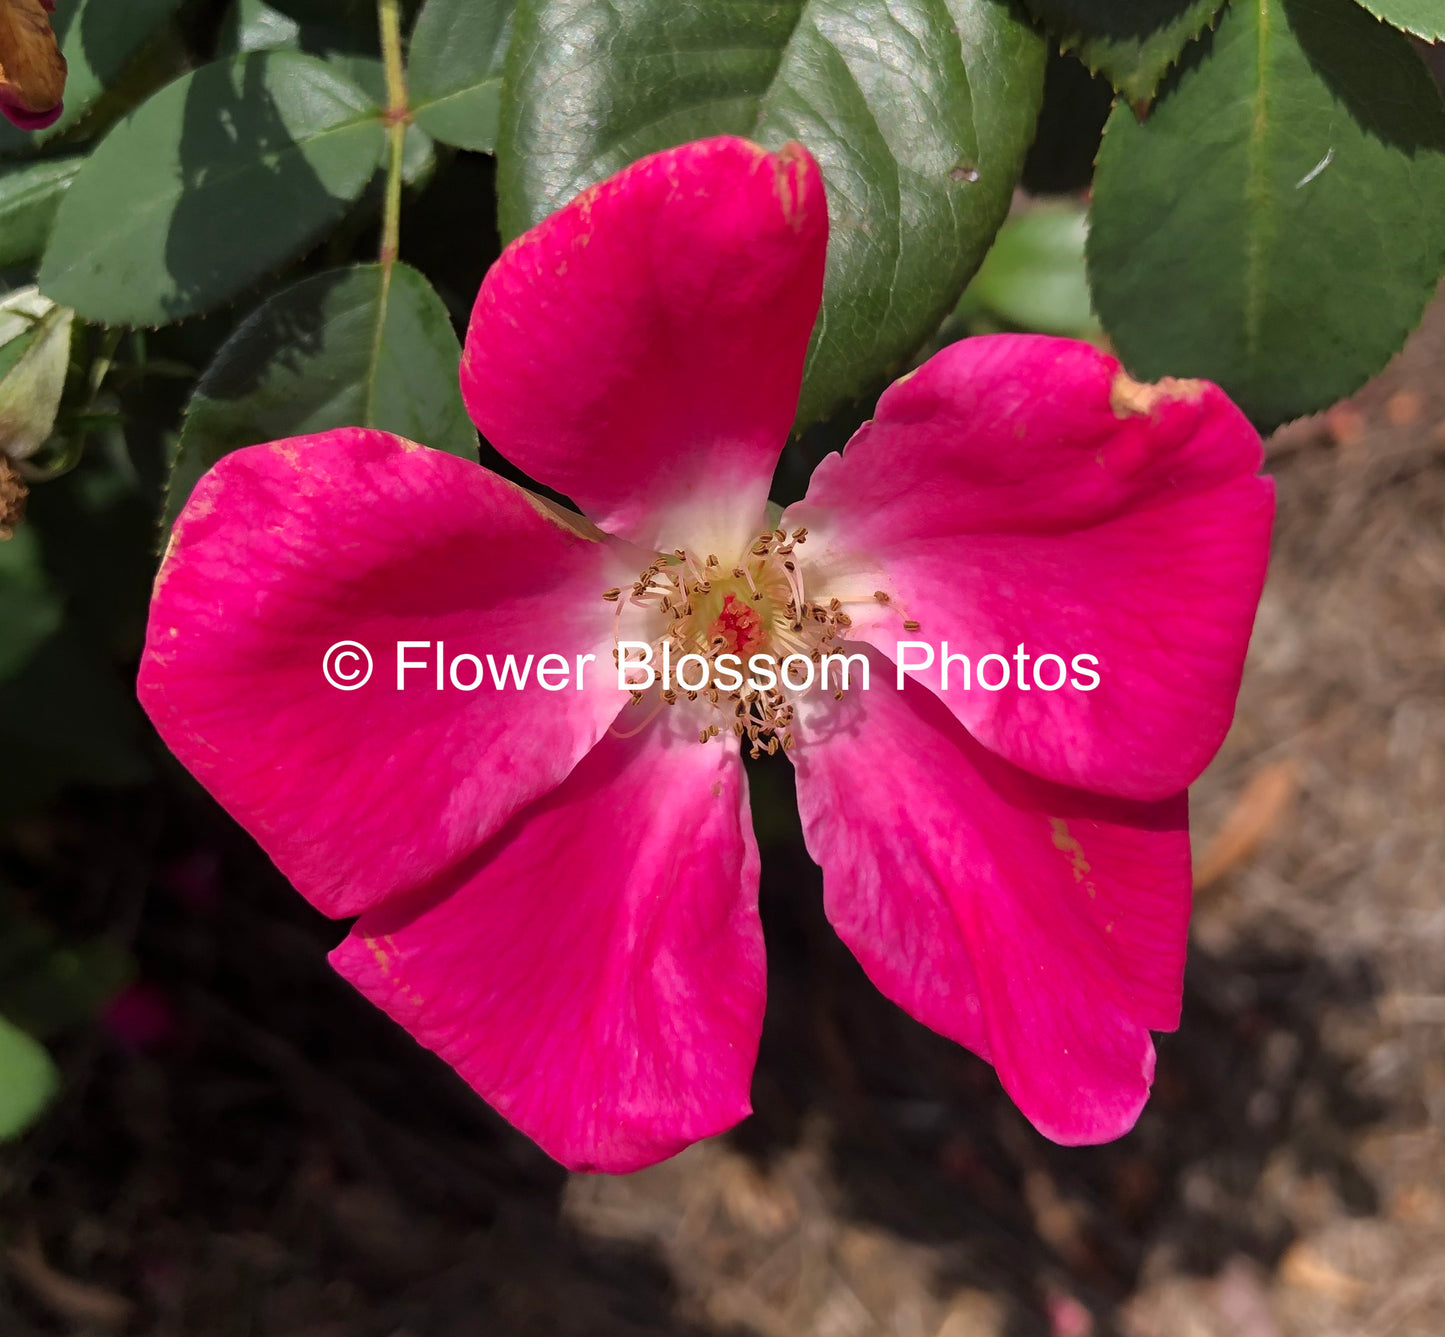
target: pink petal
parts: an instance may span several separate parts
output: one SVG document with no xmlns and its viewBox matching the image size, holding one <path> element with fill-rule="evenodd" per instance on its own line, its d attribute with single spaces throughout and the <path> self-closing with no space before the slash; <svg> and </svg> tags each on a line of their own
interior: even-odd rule
<svg viewBox="0 0 1445 1337">
<path fill-rule="evenodd" d="M 448 1063 L 506 1118 L 570 1169 L 627 1172 L 657 1161 L 746 1117 L 764 1006 L 765 960 L 757 906 L 758 860 L 740 757 L 731 740 L 701 745 L 681 706 L 630 738 L 606 737 L 556 791 L 520 815 L 480 854 L 430 888 L 420 902 L 367 913 L 330 957 L 338 972 Z"/>
<path fill-rule="evenodd" d="M 769 482 L 795 413 L 807 344 L 821 298 L 828 223 L 821 174 L 805 150 L 793 143 L 773 155 L 742 139 L 720 137 L 653 154 L 592 188 L 512 243 L 485 278 L 473 312 L 461 368 L 462 390 L 472 416 L 493 446 L 532 477 L 572 499 L 603 529 L 659 551 L 686 543 L 703 552 L 739 552 L 762 522 Z"/>
<path fill-rule="evenodd" d="M 544 503 L 474 464 L 376 431 L 344 429 L 245 449 L 224 457 L 199 483 L 179 520 L 156 584 L 139 682 L 140 699 L 170 749 L 256 839 L 301 892 L 326 914 L 353 915 L 399 889 L 417 886 L 479 846 L 521 807 L 555 786 L 605 730 L 622 703 L 612 668 L 612 608 L 600 594 L 635 564 L 569 527 Z M 597 654 L 583 670 L 584 690 L 498 690 L 489 675 L 478 690 L 436 689 L 435 669 L 411 670 L 396 691 L 397 641 L 444 641 L 448 661 L 461 652 L 485 657 Z M 358 690 L 336 690 L 322 677 L 325 652 L 341 640 L 358 641 L 373 654 L 373 677 Z M 476 675 L 464 662 L 457 677 L 465 685 Z M 434 651 L 412 650 L 407 658 L 434 658 Z"/>
<path fill-rule="evenodd" d="M 952 668 L 945 702 L 981 743 L 1048 779 L 1133 798 L 1165 798 L 1193 781 L 1218 749 L 1230 722 L 1266 565 L 1273 508 L 1273 483 L 1256 475 L 1262 457 L 1257 433 L 1217 387 L 1203 382 L 1166 382 L 1147 388 L 1124 378 L 1116 360 L 1080 342 L 1032 336 L 970 338 L 944 350 L 882 395 L 874 420 L 816 470 L 806 500 L 789 510 L 784 525 L 807 524 L 808 576 L 822 596 L 861 597 L 853 632 L 892 654 L 898 640 L 924 640 L 935 650 L 934 665 L 917 676 L 941 693 L 942 643 L 974 664 L 987 653 L 1005 656 L 1014 685 L 999 691 L 961 685 L 961 668 Z M 1034 662 L 1048 653 L 1070 665 L 1069 682 L 1090 682 L 1071 668 L 1075 655 L 1095 655 L 1100 683 L 1094 690 L 1040 690 L 1032 677 L 1037 666 L 1051 685 L 1061 666 Z M 1018 690 L 1018 646 L 1024 646 L 1029 687 Z M 874 588 L 893 596 L 891 609 L 870 601 Z M 997 684 L 1004 668 L 992 662 L 985 672 Z M 904 616 L 921 624 L 915 633 L 903 629 Z"/>
<path fill-rule="evenodd" d="M 832 923 L 879 989 L 918 1020 L 987 1058 L 1021 1110 L 1044 1135 L 1066 1144 L 1106 1141 L 1130 1129 L 1147 1096 L 1155 1061 L 1149 1029 L 1173 1029 L 1178 1024 L 1190 897 L 1186 796 L 1151 804 L 1105 798 L 1041 781 L 980 747 L 931 693 L 914 681 L 895 691 L 890 663 L 873 651 L 870 689 L 852 689 L 840 704 L 816 694 L 800 702 L 796 761 L 799 805 L 809 852 L 824 871 L 825 908 Z"/>
</svg>

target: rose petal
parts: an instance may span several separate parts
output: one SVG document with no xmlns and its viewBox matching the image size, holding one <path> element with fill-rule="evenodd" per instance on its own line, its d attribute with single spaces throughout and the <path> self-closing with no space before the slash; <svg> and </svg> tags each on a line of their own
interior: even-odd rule
<svg viewBox="0 0 1445 1337">
<path fill-rule="evenodd" d="M 853 599 L 854 633 L 893 654 L 898 640 L 924 640 L 934 651 L 934 664 L 917 676 L 941 694 L 942 643 L 971 663 L 992 652 L 1013 662 L 987 665 L 987 680 L 999 683 L 1005 668 L 1018 681 L 1017 649 L 1025 647 L 1028 687 L 990 691 L 952 667 L 945 702 L 980 742 L 1019 765 L 1049 779 L 1134 798 L 1165 798 L 1193 781 L 1218 749 L 1231 719 L 1266 562 L 1273 509 L 1273 484 L 1255 474 L 1262 456 L 1257 434 L 1217 387 L 1199 381 L 1140 386 L 1122 375 L 1115 359 L 1079 342 L 1030 335 L 964 339 L 883 394 L 874 420 L 815 472 L 806 500 L 789 510 L 782 523 L 808 525 L 807 577 L 819 595 Z M 1089 677 L 1071 670 L 1074 655 L 1095 655 L 1100 683 L 1094 690 L 1041 690 L 1033 675 L 1052 685 L 1061 666 L 1036 660 L 1055 654 L 1071 667 L 1067 681 L 1087 685 Z M 868 597 L 877 588 L 893 597 L 886 609 Z M 916 633 L 903 629 L 904 616 L 920 623 Z"/>
<path fill-rule="evenodd" d="M 917 1019 L 987 1058 L 1022 1111 L 1045 1136 L 1067 1144 L 1106 1141 L 1131 1128 L 1147 1096 L 1155 1062 L 1149 1029 L 1173 1029 L 1178 1023 L 1190 896 L 1186 797 L 1150 804 L 1100 797 L 1044 782 L 1004 762 L 972 739 L 938 700 L 911 678 L 895 691 L 893 666 L 874 651 L 869 689 L 852 688 L 840 704 L 816 694 L 800 701 L 795 758 L 799 806 L 809 853 L 823 869 L 827 916 L 878 988 Z"/>
<path fill-rule="evenodd" d="M 156 584 L 139 684 L 140 699 L 169 747 L 255 838 L 302 893 L 326 914 L 351 915 L 402 888 L 415 887 L 479 846 L 521 807 L 554 787 L 603 733 L 623 702 L 612 669 L 612 608 L 600 594 L 619 580 L 613 548 L 567 526 L 551 507 L 475 464 L 373 431 L 346 429 L 243 449 L 225 457 L 200 481 L 180 518 Z M 396 643 L 405 640 L 444 642 L 447 658 L 563 655 L 574 670 L 578 654 L 598 657 L 583 669 L 584 690 L 496 689 L 490 672 L 476 691 L 436 687 L 435 667 L 410 671 L 398 692 Z M 357 690 L 337 690 L 323 677 L 323 656 L 342 640 L 360 642 L 374 657 L 372 678 Z M 456 680 L 469 685 L 476 670 L 464 661 Z M 415 648 L 405 657 L 435 661 L 435 652 Z M 355 659 L 336 665 L 342 675 L 361 671 Z"/>
<path fill-rule="evenodd" d="M 591 189 L 512 243 L 485 278 L 473 312 L 461 369 L 463 393 L 474 420 L 494 446 L 530 476 L 574 500 L 601 528 L 660 551 L 684 544 L 725 555 L 739 553 L 762 521 L 771 476 L 796 411 L 806 348 L 821 298 L 827 219 L 821 174 L 805 150 L 793 143 L 773 155 L 742 139 L 720 137 L 653 154 Z"/>
<path fill-rule="evenodd" d="M 700 1138 L 723 1131 L 750 1112 L 749 1089 L 765 1007 L 765 961 L 757 905 L 758 856 L 750 825 L 745 776 L 732 740 L 700 745 L 680 706 L 630 738 L 606 737 L 555 792 L 518 816 L 481 854 L 428 890 L 419 906 L 398 905 L 367 913 L 330 957 L 338 972 L 459 1072 L 488 1102 L 556 1159 L 574 1170 L 630 1171 L 664 1158 Z"/>
</svg>

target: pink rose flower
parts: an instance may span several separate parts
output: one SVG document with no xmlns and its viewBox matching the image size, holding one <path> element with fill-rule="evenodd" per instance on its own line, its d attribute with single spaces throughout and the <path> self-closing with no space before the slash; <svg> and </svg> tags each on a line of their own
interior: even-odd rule
<svg viewBox="0 0 1445 1337">
<path fill-rule="evenodd" d="M 468 409 L 489 441 L 521 471 L 580 506 L 585 520 L 473 464 L 373 430 L 345 429 L 235 451 L 203 477 L 178 522 L 154 595 L 139 695 L 165 741 L 319 910 L 360 919 L 331 958 L 337 969 L 555 1158 L 573 1169 L 632 1171 L 745 1117 L 764 1008 L 764 951 L 756 905 L 759 868 L 739 743 L 792 758 L 808 851 L 822 867 L 827 915 L 877 986 L 917 1019 L 986 1058 L 1034 1126 L 1060 1143 L 1105 1141 L 1133 1126 L 1153 1078 L 1153 1031 L 1177 1026 L 1190 897 L 1186 793 L 1228 729 L 1266 563 L 1273 499 L 1256 433 L 1220 390 L 1198 381 L 1141 386 L 1090 345 L 1029 335 L 974 338 L 950 346 L 890 388 L 845 451 L 822 462 L 804 499 L 770 524 L 767 490 L 793 417 L 822 288 L 828 225 L 822 179 L 807 152 L 722 137 L 650 156 L 591 189 L 509 246 L 481 286 L 460 371 Z M 869 660 L 870 687 L 628 694 L 611 666 L 619 639 L 719 655 L 858 654 Z M 939 663 L 895 686 L 894 645 L 910 638 L 976 658 L 1016 647 L 1097 657 L 1095 690 L 942 685 Z M 581 686 L 463 690 L 414 669 L 396 691 L 389 648 L 399 640 L 443 642 L 452 654 L 596 656 Z M 344 638 L 377 650 L 377 672 L 364 689 L 335 692 L 320 678 L 322 652 Z"/>
</svg>

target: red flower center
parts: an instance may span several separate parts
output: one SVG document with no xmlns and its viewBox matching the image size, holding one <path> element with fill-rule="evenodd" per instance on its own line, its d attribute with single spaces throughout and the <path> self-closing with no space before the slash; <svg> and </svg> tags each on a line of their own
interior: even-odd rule
<svg viewBox="0 0 1445 1337">
<path fill-rule="evenodd" d="M 764 647 L 768 641 L 761 617 L 756 609 L 730 592 L 725 597 L 721 611 L 708 628 L 707 638 L 710 644 L 721 638 L 725 650 L 745 659 L 755 650 Z"/>
</svg>

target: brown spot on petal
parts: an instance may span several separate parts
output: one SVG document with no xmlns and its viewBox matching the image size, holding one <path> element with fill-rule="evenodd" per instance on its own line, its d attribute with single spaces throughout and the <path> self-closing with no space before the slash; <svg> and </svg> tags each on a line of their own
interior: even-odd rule
<svg viewBox="0 0 1445 1337">
<path fill-rule="evenodd" d="M 363 939 L 365 945 L 371 953 L 378 968 L 385 977 L 391 978 L 390 958 L 376 938 L 366 935 Z"/>
<path fill-rule="evenodd" d="M 10 106 L 32 115 L 44 115 L 56 109 L 63 99 L 67 69 L 53 32 L 46 6 L 39 0 L 0 0 L 0 107 Z"/>
<path fill-rule="evenodd" d="M 1155 383 L 1137 382 L 1121 369 L 1115 376 L 1110 391 L 1110 405 L 1116 417 L 1123 418 L 1134 415 L 1151 415 L 1160 404 L 1171 400 L 1196 401 L 1202 396 L 1205 384 L 1202 380 L 1166 377 Z"/>
<path fill-rule="evenodd" d="M 1054 818 L 1050 820 L 1052 844 L 1068 858 L 1072 874 L 1076 883 L 1083 885 L 1092 899 L 1097 896 L 1097 888 L 1089 876 L 1092 870 L 1080 843 L 1070 832 L 1066 822 L 1061 819 Z"/>
<path fill-rule="evenodd" d="M 167 539 L 152 585 L 152 600 L 158 594 L 174 568 L 171 561 L 177 542 L 177 532 L 180 526 L 179 517 Z M 170 628 L 171 637 L 177 636 L 177 628 Z"/>
<path fill-rule="evenodd" d="M 560 527 L 568 530 L 580 538 L 591 541 L 605 541 L 607 536 L 585 517 L 528 489 L 513 484 L 535 510 L 544 517 Z"/>
<path fill-rule="evenodd" d="M 795 231 L 801 228 L 807 212 L 809 176 L 805 169 L 809 156 L 806 149 L 797 141 L 788 141 L 773 156 L 776 187 L 785 220 Z"/>
</svg>

